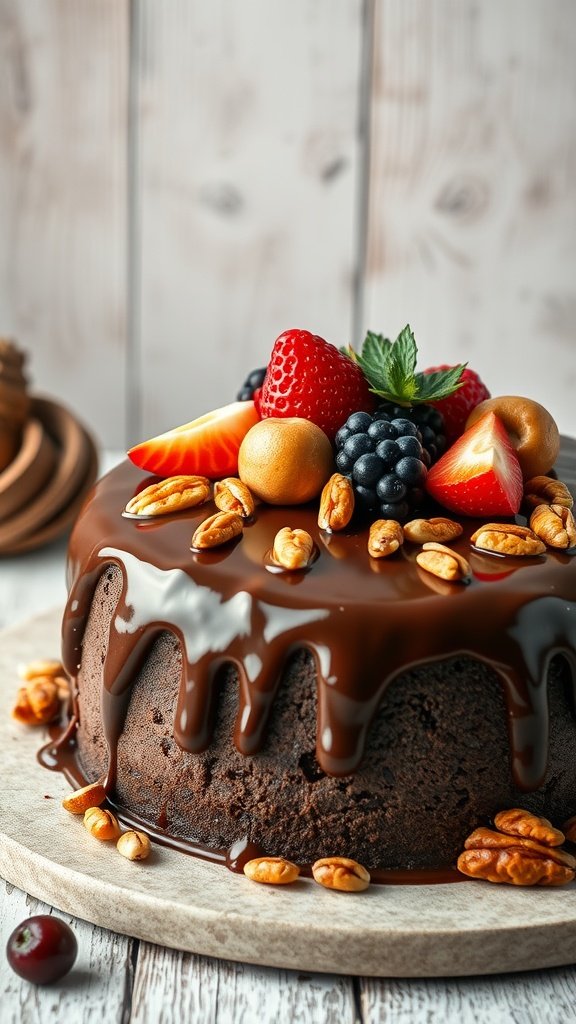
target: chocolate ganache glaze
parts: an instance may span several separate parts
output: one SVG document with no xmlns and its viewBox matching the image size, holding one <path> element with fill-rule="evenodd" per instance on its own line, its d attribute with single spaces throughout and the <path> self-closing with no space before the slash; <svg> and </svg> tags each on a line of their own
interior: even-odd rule
<svg viewBox="0 0 576 1024">
<path fill-rule="evenodd" d="M 464 535 L 452 546 L 469 560 L 473 576 L 468 586 L 444 582 L 418 568 L 415 559 L 418 547 L 406 544 L 393 558 L 377 561 L 367 554 L 365 529 L 327 535 L 317 527 L 317 505 L 278 508 L 261 504 L 239 539 L 214 551 L 192 552 L 190 542 L 195 527 L 216 509 L 211 505 L 149 520 L 122 516 L 128 500 L 152 480 L 127 462 L 97 483 L 74 529 L 69 550 L 69 598 L 63 622 L 63 658 L 71 678 L 76 678 L 82 662 L 82 643 L 97 584 L 111 565 L 120 570 L 122 583 L 102 661 L 101 713 L 108 754 L 106 787 L 113 796 L 117 781 L 117 752 L 134 681 L 157 638 L 166 632 L 176 637 L 181 649 L 181 677 L 172 735 L 180 748 L 195 755 L 209 748 L 220 690 L 214 681 L 226 663 L 238 670 L 239 695 L 232 742 L 246 759 L 262 749 L 285 663 L 298 650 L 310 651 L 315 669 L 317 694 L 316 758 L 320 771 L 337 779 L 353 775 L 362 763 L 368 732 L 389 686 L 401 673 L 459 655 L 489 665 L 500 681 L 506 710 L 512 774 L 517 790 L 529 792 L 541 787 L 547 770 L 549 722 L 547 681 L 551 660 L 559 654 L 567 660 L 574 702 L 576 671 L 576 563 L 573 552 L 548 551 L 544 556 L 520 559 L 492 555 L 470 548 L 469 537 L 481 523 L 464 519 Z M 307 571 L 276 572 L 268 559 L 275 533 L 286 525 L 306 529 L 314 539 L 317 556 Z M 565 440 L 556 473 L 574 490 L 576 443 Z"/>
</svg>

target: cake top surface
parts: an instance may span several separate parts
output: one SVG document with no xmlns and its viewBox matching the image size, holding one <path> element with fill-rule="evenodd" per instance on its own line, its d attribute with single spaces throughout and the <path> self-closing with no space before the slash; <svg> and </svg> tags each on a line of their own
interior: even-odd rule
<svg viewBox="0 0 576 1024">
<path fill-rule="evenodd" d="M 406 543 L 393 559 L 373 560 L 366 551 L 366 527 L 328 535 L 317 526 L 317 505 L 289 507 L 260 504 L 239 538 L 212 550 L 192 551 L 191 538 L 198 523 L 215 510 L 211 504 L 148 520 L 122 515 L 128 501 L 151 480 L 137 468 L 125 462 L 96 484 L 71 537 L 69 564 L 70 595 L 64 623 L 65 659 L 72 674 L 77 667 L 83 630 L 96 583 L 108 564 L 119 565 L 124 578 L 123 593 L 112 628 L 111 651 L 104 666 L 105 688 L 120 693 L 130 686 L 138 660 L 161 629 L 172 631 L 182 641 L 183 679 L 174 734 L 184 749 L 201 750 L 208 741 L 206 721 L 215 669 L 226 660 L 238 665 L 242 697 L 235 742 L 247 755 L 258 749 L 283 664 L 294 648 L 309 648 L 318 668 L 319 701 L 318 758 L 324 770 L 339 776 L 355 770 L 361 760 L 367 728 L 387 684 L 416 664 L 467 653 L 489 663 L 500 676 L 509 710 L 513 766 L 518 782 L 530 788 L 545 771 L 547 719 L 545 676 L 550 658 L 559 651 L 574 659 L 576 648 L 576 560 L 572 553 L 552 550 L 533 558 L 509 558 L 474 550 L 469 539 L 479 521 L 461 519 L 465 531 L 453 546 L 469 560 L 472 574 L 469 586 L 455 585 L 423 571 L 415 562 L 416 547 Z M 306 570 L 283 572 L 271 564 L 270 553 L 276 531 L 287 525 L 308 530 L 315 544 L 314 559 Z M 557 470 L 574 491 L 576 476 L 576 443 L 565 440 Z M 108 730 L 117 730 L 110 717 Z"/>
</svg>

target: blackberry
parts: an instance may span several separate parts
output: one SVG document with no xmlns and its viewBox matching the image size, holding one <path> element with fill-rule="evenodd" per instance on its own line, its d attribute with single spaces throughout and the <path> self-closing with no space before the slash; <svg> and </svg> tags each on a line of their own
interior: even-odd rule
<svg viewBox="0 0 576 1024">
<path fill-rule="evenodd" d="M 441 457 L 446 448 L 446 440 L 443 416 L 437 409 L 428 404 L 416 405 L 410 408 L 395 405 L 391 402 L 384 402 L 379 406 L 391 419 L 402 418 L 410 420 L 416 427 L 420 434 L 420 440 L 429 460 L 425 458 L 428 468 Z"/>
<path fill-rule="evenodd" d="M 266 373 L 267 367 L 261 367 L 251 371 L 246 378 L 243 385 L 237 394 L 236 401 L 250 401 L 254 397 L 254 392 L 262 386 Z"/>
<path fill-rule="evenodd" d="M 381 406 L 374 415 L 363 412 L 353 413 L 335 435 L 336 465 L 339 471 L 350 479 L 359 511 L 373 518 L 383 517 L 403 523 L 424 500 L 424 486 L 427 474 L 426 460 L 419 429 L 406 415 L 391 417 Z"/>
</svg>

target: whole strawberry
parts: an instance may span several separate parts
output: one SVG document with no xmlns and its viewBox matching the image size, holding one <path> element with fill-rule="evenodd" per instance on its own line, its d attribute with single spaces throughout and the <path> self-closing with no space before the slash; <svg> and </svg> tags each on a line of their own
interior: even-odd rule
<svg viewBox="0 0 576 1024">
<path fill-rule="evenodd" d="M 490 397 L 490 393 L 477 373 L 467 367 L 461 374 L 461 387 L 451 395 L 438 401 L 429 402 L 443 415 L 447 441 L 449 446 L 463 434 L 468 416 L 472 410 L 481 402 Z M 445 371 L 452 368 L 446 364 L 429 368 L 423 372 L 429 374 Z"/>
<path fill-rule="evenodd" d="M 332 345 L 307 331 L 292 329 L 281 334 L 274 344 L 260 396 L 259 409 L 261 417 L 300 417 L 311 421 L 321 428 L 332 442 L 337 431 L 352 413 L 360 410 L 370 412 L 374 408 L 375 400 L 362 371 L 358 365 Z"/>
</svg>

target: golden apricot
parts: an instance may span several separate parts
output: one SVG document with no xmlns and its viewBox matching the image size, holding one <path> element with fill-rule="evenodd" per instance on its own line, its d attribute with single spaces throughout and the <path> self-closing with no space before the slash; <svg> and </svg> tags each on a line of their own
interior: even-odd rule
<svg viewBox="0 0 576 1024">
<path fill-rule="evenodd" d="M 472 410 L 466 422 L 466 430 L 490 410 L 497 415 L 504 425 L 516 452 L 525 480 L 549 472 L 558 457 L 560 446 L 560 434 L 555 420 L 545 407 L 533 400 L 519 396 L 500 396 L 483 401 Z"/>
<path fill-rule="evenodd" d="M 333 451 L 327 436 L 317 425 L 303 418 L 270 418 L 263 419 L 249 430 L 241 444 L 238 457 L 239 477 L 259 499 L 274 505 L 288 505 L 305 503 L 318 495 L 333 471 Z"/>
</svg>

